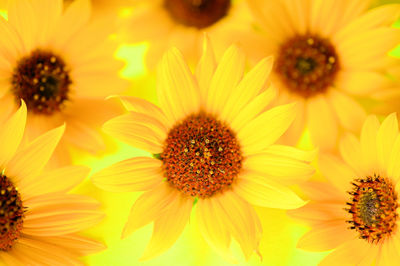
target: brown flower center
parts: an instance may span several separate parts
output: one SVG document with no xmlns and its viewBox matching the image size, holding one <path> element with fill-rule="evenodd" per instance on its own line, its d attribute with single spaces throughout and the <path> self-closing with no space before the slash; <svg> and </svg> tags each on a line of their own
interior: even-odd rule
<svg viewBox="0 0 400 266">
<path fill-rule="evenodd" d="M 352 216 L 352 220 L 346 221 L 351 224 L 350 229 L 354 229 L 360 234 L 360 238 L 364 239 L 371 243 L 377 243 L 383 241 L 392 235 L 392 234 L 396 229 L 396 224 L 398 217 L 397 211 L 398 205 L 397 194 L 394 189 L 393 183 L 388 179 L 377 176 L 360 179 L 356 179 L 352 184 L 354 189 L 348 193 L 352 196 L 350 201 L 346 204 L 350 206 L 347 210 Z"/>
<path fill-rule="evenodd" d="M 230 7 L 230 0 L 164 0 L 164 6 L 170 15 L 172 19 L 181 24 L 191 27 L 195 27 L 199 29 L 211 26 L 212 25 L 227 15 Z"/>
<path fill-rule="evenodd" d="M 55 112 L 60 111 L 65 101 L 68 100 L 69 87 L 72 82 L 70 78 L 69 73 L 63 60 L 59 57 L 51 52 L 40 50 L 35 50 L 30 55 L 20 59 L 14 72 L 12 78 L 12 90 L 17 100 L 23 99 L 27 106 L 28 110 L 37 114 L 51 115 Z"/>
<path fill-rule="evenodd" d="M 210 115 L 199 113 L 201 114 L 191 115 L 178 124 L 173 127 L 168 134 L 163 152 L 160 157 L 163 162 L 164 175 L 169 183 L 183 193 L 195 197 L 206 198 L 229 188 L 241 170 L 243 159 L 238 141 L 230 128 Z"/>
<path fill-rule="evenodd" d="M 339 68 L 338 58 L 335 49 L 329 40 L 321 38 L 317 36 L 308 35 L 302 36 L 295 36 L 284 43 L 280 48 L 276 62 L 275 69 L 283 82 L 289 90 L 304 97 L 308 97 L 325 92 L 328 87 L 332 85 Z"/>
<path fill-rule="evenodd" d="M 23 225 L 24 211 L 20 195 L 16 188 L 13 184 L 4 174 L 0 174 L 0 250 L 5 251 L 10 250 L 14 243 L 19 237 Z"/>
</svg>

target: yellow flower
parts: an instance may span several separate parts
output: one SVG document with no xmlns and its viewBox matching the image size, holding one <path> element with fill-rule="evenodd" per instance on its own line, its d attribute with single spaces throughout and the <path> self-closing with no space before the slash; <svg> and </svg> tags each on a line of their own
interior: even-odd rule
<svg viewBox="0 0 400 266">
<path fill-rule="evenodd" d="M 375 261 L 376 265 L 396 265 L 400 260 L 399 208 L 400 174 L 399 158 L 400 154 L 400 136 L 396 116 L 394 112 L 380 124 L 375 116 L 369 116 L 363 125 L 360 140 L 351 134 L 345 136 L 340 143 L 340 150 L 341 158 L 327 154 L 321 156 L 319 162 L 321 172 L 331 184 L 311 183 L 306 186 L 312 202 L 298 210 L 291 211 L 293 216 L 312 221 L 312 229 L 299 240 L 298 247 L 309 250 L 316 251 L 335 250 L 322 261 L 321 265 L 371 265 Z"/>
<path fill-rule="evenodd" d="M 390 81 L 385 75 L 395 59 L 387 56 L 388 52 L 400 42 L 400 29 L 390 28 L 391 24 L 399 17 L 400 5 L 386 5 L 367 11 L 370 1 L 360 0 L 347 1 L 343 0 L 335 1 L 301 0 L 277 1 L 247 0 L 257 21 L 261 32 L 250 42 L 242 42 L 243 46 L 248 43 L 249 51 L 257 58 L 272 54 L 276 57 L 276 62 L 273 73 L 273 81 L 280 90 L 278 103 L 297 101 L 300 108 L 299 114 L 286 136 L 286 143 L 296 143 L 305 127 L 309 129 L 312 142 L 323 149 L 335 148 L 341 128 L 358 133 L 366 116 L 364 109 L 356 102 L 355 97 L 367 97 L 373 92 L 390 86 Z"/>
<path fill-rule="evenodd" d="M 27 133 L 29 138 L 33 138 L 45 131 L 66 122 L 67 126 L 66 133 L 61 144 L 62 148 L 70 144 L 94 152 L 104 148 L 104 144 L 100 135 L 95 128 L 114 115 L 116 107 L 104 102 L 103 98 L 110 94 L 120 92 L 125 87 L 125 81 L 118 78 L 118 71 L 123 64 L 113 59 L 113 53 L 116 47 L 108 38 L 112 28 L 106 20 L 98 20 L 90 21 L 90 0 L 76 0 L 64 12 L 62 0 L 45 0 L 41 1 L 13 0 L 10 4 L 8 12 L 8 22 L 0 17 L 0 32 L 4 40 L 0 45 L 0 93 L 3 97 L 2 105 L 10 105 L 17 108 L 22 98 L 28 107 Z M 56 155 L 60 157 L 67 157 L 67 151 L 63 150 Z"/>
<path fill-rule="evenodd" d="M 214 47 L 222 53 L 226 48 L 230 44 L 237 39 L 233 33 L 239 29 L 246 29 L 247 32 L 250 27 L 250 13 L 244 1 L 240 0 L 217 0 L 213 1 L 205 0 L 138 0 L 133 1 L 131 14 L 122 20 L 120 33 L 123 41 L 134 42 L 138 42 L 149 41 L 149 50 L 146 58 L 147 64 L 151 69 L 155 66 L 169 47 L 177 47 L 183 54 L 189 63 L 195 64 L 199 59 L 201 55 L 201 43 L 203 32 L 207 32 L 214 42 Z"/>
<path fill-rule="evenodd" d="M 62 264 L 75 265 L 79 263 L 78 257 L 99 251 L 104 248 L 102 244 L 77 234 L 80 231 L 90 227 L 102 219 L 103 213 L 98 209 L 99 204 L 90 197 L 65 193 L 81 182 L 88 174 L 90 169 L 82 166 L 69 166 L 48 171 L 43 170 L 64 132 L 64 126 L 59 127 L 44 134 L 24 146 L 20 145 L 24 132 L 26 117 L 26 105 L 23 103 L 17 112 L 1 123 L 0 142 L 2 147 L 0 153 L 0 262 L 10 265 L 57 265 Z"/>
<path fill-rule="evenodd" d="M 226 51 L 219 64 L 215 63 L 214 54 L 206 38 L 204 53 L 193 76 L 178 49 L 172 49 L 164 56 L 160 66 L 158 89 L 160 108 L 140 98 L 122 97 L 122 101 L 129 112 L 106 122 L 103 127 L 104 131 L 117 138 L 153 154 L 154 158 L 146 157 L 136 157 L 117 163 L 94 174 L 92 178 L 94 184 L 106 190 L 118 192 L 125 191 L 145 191 L 134 204 L 122 235 L 126 237 L 142 226 L 154 221 L 153 235 L 142 259 L 149 259 L 168 249 L 180 235 L 189 219 L 193 207 L 196 212 L 200 231 L 207 242 L 227 259 L 233 259 L 228 249 L 232 237 L 238 241 L 246 257 L 257 251 L 262 232 L 259 219 L 251 204 L 272 208 L 291 209 L 301 206 L 305 203 L 286 186 L 308 178 L 313 172 L 313 168 L 307 163 L 312 159 L 313 153 L 300 151 L 291 147 L 273 144 L 294 120 L 295 108 L 293 104 L 284 105 L 265 111 L 266 107 L 274 98 L 275 90 L 269 86 L 268 77 L 272 67 L 271 57 L 263 60 L 242 78 L 245 64 L 244 54 L 233 45 Z"/>
</svg>

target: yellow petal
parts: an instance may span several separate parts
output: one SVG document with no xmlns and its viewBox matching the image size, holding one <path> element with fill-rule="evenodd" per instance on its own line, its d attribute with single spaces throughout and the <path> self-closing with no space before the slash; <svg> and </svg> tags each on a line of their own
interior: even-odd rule
<svg viewBox="0 0 400 266">
<path fill-rule="evenodd" d="M 360 140 L 362 156 L 363 156 L 365 162 L 365 166 L 367 171 L 373 172 L 379 174 L 379 168 L 377 152 L 377 135 L 380 125 L 379 121 L 375 115 L 370 115 L 366 119 L 361 132 Z"/>
<path fill-rule="evenodd" d="M 337 29 L 340 25 L 340 21 L 342 17 L 343 8 L 341 1 L 329 0 L 312 0 L 311 3 L 310 30 L 313 32 L 318 32 L 325 37 L 332 35 Z"/>
<path fill-rule="evenodd" d="M 0 150 L 0 165 L 4 167 L 4 166 L 14 155 L 22 139 L 24 132 L 27 112 L 25 103 L 22 100 L 21 106 L 16 113 L 11 116 L 2 126 L 2 130 L 0 132 L 0 147 L 2 147 Z"/>
<path fill-rule="evenodd" d="M 293 191 L 286 187 L 272 180 L 267 177 L 261 176 L 257 174 L 245 174 L 241 176 L 234 188 L 234 191 L 240 196 L 249 202 L 254 205 L 271 208 L 288 209 L 294 209 L 303 206 L 306 202 L 297 196 Z"/>
<path fill-rule="evenodd" d="M 6 64 L 9 69 L 13 63 L 14 65 L 15 63 L 23 53 L 25 48 L 24 49 L 24 44 L 15 28 L 10 26 L 7 20 L 0 16 L 0 34 L 8 41 L 2 43 L 0 50 L 1 55 L 6 61 L 1 64 Z"/>
<path fill-rule="evenodd" d="M 366 96 L 369 94 L 382 88 L 388 87 L 390 83 L 390 79 L 386 76 L 384 74 L 373 71 L 353 70 L 348 70 L 346 71 L 342 71 L 338 72 L 338 74 L 336 78 L 339 89 L 351 94 Z"/>
<path fill-rule="evenodd" d="M 7 166 L 6 171 L 7 175 L 11 176 L 16 179 L 19 185 L 23 187 L 25 183 L 28 184 L 35 181 L 36 176 L 40 173 L 46 164 L 49 160 L 63 134 L 65 129 L 65 124 L 44 134 L 39 137 L 25 147 L 17 151 L 15 155 L 10 161 Z"/>
<path fill-rule="evenodd" d="M 377 147 L 378 157 L 380 169 L 388 169 L 389 160 L 395 141 L 399 134 L 398 122 L 396 113 L 392 113 L 383 121 L 380 128 L 377 134 Z"/>
<path fill-rule="evenodd" d="M 358 177 L 356 173 L 351 168 L 338 158 L 329 154 L 325 154 L 320 156 L 319 160 L 319 164 L 320 170 L 324 177 L 328 179 L 339 191 L 345 193 L 349 187 L 353 179 Z M 358 154 L 351 157 L 353 159 L 355 158 L 360 154 Z"/>
<path fill-rule="evenodd" d="M 143 255 L 140 259 L 141 261 L 146 260 L 153 258 L 157 256 L 168 249 L 173 245 L 180 235 L 185 227 L 189 219 L 192 208 L 193 202 L 192 198 L 180 196 L 174 199 L 168 207 L 164 210 L 162 215 L 155 219 L 153 233 L 150 242 L 146 248 Z"/>
<path fill-rule="evenodd" d="M 397 183 L 400 177 L 400 167 L 399 163 L 400 157 L 400 135 L 398 135 L 394 143 L 393 148 L 390 155 L 388 163 L 387 174 L 395 183 Z"/>
<path fill-rule="evenodd" d="M 286 104 L 288 105 L 283 105 L 273 108 L 262 114 L 257 117 L 240 130 L 237 135 L 240 141 L 244 155 L 246 155 L 261 151 L 274 143 L 287 129 L 294 119 L 296 114 L 295 111 L 295 104 Z M 258 129 L 263 128 L 263 131 Z"/>
<path fill-rule="evenodd" d="M 347 193 L 343 193 L 342 189 L 340 190 L 336 187 L 326 182 L 316 181 L 308 181 L 308 182 L 301 184 L 300 187 L 307 197 L 309 199 L 313 201 L 323 201 L 332 202 L 337 201 L 341 204 L 347 200 L 348 200 L 348 195 Z"/>
<path fill-rule="evenodd" d="M 325 96 L 320 95 L 312 98 L 308 101 L 306 106 L 307 117 L 307 121 L 310 132 L 311 139 L 313 144 L 318 147 L 322 150 L 330 150 L 334 148 L 336 144 L 338 135 L 338 127 L 337 120 L 332 109 L 328 104 Z"/>
<path fill-rule="evenodd" d="M 222 111 L 221 117 L 227 121 L 233 121 L 238 115 L 242 115 L 243 109 L 251 102 L 258 101 L 254 98 L 259 95 L 261 91 L 265 90 L 270 73 L 272 69 L 273 61 L 273 57 L 267 57 L 262 60 L 253 68 L 247 73 L 237 86 L 228 90 L 229 94 L 225 105 Z M 270 88 L 262 94 L 265 94 L 264 105 L 264 109 L 275 96 L 276 92 L 275 88 Z"/>
<path fill-rule="evenodd" d="M 231 92 L 237 85 L 242 78 L 244 69 L 245 57 L 242 51 L 237 47 L 233 45 L 225 52 L 218 65 L 216 69 L 213 77 L 211 81 L 209 90 L 207 92 L 207 97 L 205 102 L 207 111 L 213 114 L 221 114 L 227 100 L 230 96 Z"/>
<path fill-rule="evenodd" d="M 24 186 L 20 188 L 25 199 L 29 197 L 36 196 L 42 194 L 60 192 L 67 192 L 82 182 L 88 175 L 90 171 L 90 168 L 83 166 L 69 166 L 65 167 L 59 168 L 52 170 L 46 171 L 35 178 L 35 182 L 28 183 Z"/>
<path fill-rule="evenodd" d="M 348 265 L 356 265 L 368 254 L 369 250 L 373 245 L 370 244 L 366 241 L 362 239 L 354 239 L 346 242 L 340 246 L 321 261 L 320 264 L 322 266 L 327 266 Z"/>
<path fill-rule="evenodd" d="M 189 68 L 183 58 L 182 54 L 175 48 L 169 50 L 164 56 L 161 62 L 159 74 L 160 78 L 157 91 L 158 89 L 159 102 L 169 120 L 174 121 L 180 120 L 186 116 L 199 111 L 200 105 L 199 89 Z"/>
<path fill-rule="evenodd" d="M 254 118 L 260 114 L 265 110 L 267 105 L 276 97 L 277 91 L 274 87 L 270 87 L 270 88 L 266 90 L 260 94 L 254 97 L 252 101 L 251 101 L 240 110 L 231 111 L 230 114 L 235 113 L 236 115 L 225 119 L 231 119 L 226 121 L 231 121 L 231 127 L 237 132 L 241 130 L 244 126 L 251 122 Z"/>
<path fill-rule="evenodd" d="M 168 122 L 167 118 L 165 116 L 164 112 L 157 106 L 148 101 L 138 97 L 128 96 L 114 96 L 116 97 L 121 100 L 121 101 L 123 105 L 127 111 L 132 111 L 145 114 L 154 118 L 158 119 L 164 124 L 166 128 L 170 128 L 174 122 L 175 121 Z"/>
<path fill-rule="evenodd" d="M 346 224 L 344 220 L 332 220 L 328 221 L 325 221 L 313 226 L 311 230 L 301 237 L 296 247 L 302 249 L 309 251 L 324 251 L 336 248 L 340 245 L 345 242 L 353 239 L 357 237 L 357 233 L 347 228 L 349 224 Z"/>
<path fill-rule="evenodd" d="M 210 83 L 215 71 L 216 67 L 216 62 L 214 52 L 212 47 L 211 42 L 207 34 L 204 34 L 203 41 L 203 53 L 201 58 L 197 66 L 196 71 L 196 77 L 198 81 L 200 91 L 200 95 L 202 102 L 202 106 L 207 97 L 207 93 L 209 89 Z"/>
<path fill-rule="evenodd" d="M 19 239 L 17 243 L 13 246 L 12 250 L 11 255 L 18 257 L 20 263 L 15 265 L 55 265 L 59 264 L 68 265 L 80 265 L 81 262 L 78 259 L 75 254 L 71 253 L 70 251 L 44 242 L 40 239 L 36 239 L 33 237 L 26 236 Z"/>
<path fill-rule="evenodd" d="M 163 142 L 166 137 L 166 132 L 161 130 L 163 125 L 160 122 L 153 118 L 144 114 L 134 113 L 133 112 L 119 116 L 108 121 L 103 126 L 104 132 L 135 147 L 146 150 L 154 154 L 162 153 L 162 146 Z"/>
<path fill-rule="evenodd" d="M 26 234 L 40 236 L 55 236 L 77 232 L 88 228 L 99 222 L 105 216 L 98 208 L 100 203 L 86 196 L 80 195 L 48 194 L 45 196 L 39 196 L 25 201 L 24 205 L 29 208 L 25 214 L 23 233 Z"/>
<path fill-rule="evenodd" d="M 343 209 L 345 205 L 344 205 L 343 201 L 336 199 L 337 200 L 332 200 L 320 202 L 311 201 L 306 205 L 298 209 L 293 210 L 289 210 L 288 213 L 291 217 L 305 221 L 310 222 L 314 225 L 323 225 L 324 228 L 324 222 L 328 222 L 333 220 L 340 221 L 340 223 L 346 225 L 344 221 L 348 218 L 347 215 L 348 213 Z M 323 190 L 326 192 L 328 190 Z M 323 239 L 320 240 L 323 241 Z"/>
<path fill-rule="evenodd" d="M 391 28 L 383 28 L 373 29 L 366 32 L 355 34 L 337 45 L 338 52 L 341 56 L 341 63 L 345 69 L 358 69 L 369 70 L 381 67 L 390 50 L 394 49 L 400 41 L 399 29 Z"/>
<path fill-rule="evenodd" d="M 162 182 L 163 178 L 162 167 L 162 162 L 156 159 L 145 157 L 136 157 L 130 159 L 124 160 L 110 166 L 96 173 L 92 177 L 92 181 L 96 186 L 108 191 L 116 192 L 139 191 L 148 190 L 153 188 L 157 185 Z"/>
<path fill-rule="evenodd" d="M 68 44 L 69 39 L 84 26 L 88 23 L 91 13 L 91 5 L 89 0 L 76 0 L 71 3 L 63 14 L 62 18 L 59 21 L 56 28 L 58 29 L 59 34 L 55 34 L 55 35 L 52 41 L 55 47 L 61 47 Z"/>
<path fill-rule="evenodd" d="M 199 200 L 196 207 L 196 211 L 199 229 L 202 235 L 209 245 L 215 249 L 219 254 L 229 261 L 233 263 L 236 261 L 229 249 L 230 245 L 231 238 L 228 230 L 219 217 L 217 212 L 218 208 L 212 198 L 208 199 L 203 199 Z"/>
<path fill-rule="evenodd" d="M 347 95 L 337 90 L 330 90 L 328 99 L 332 106 L 338 118 L 341 125 L 346 129 L 353 132 L 358 133 L 361 129 L 364 121 L 366 117 L 366 113 L 364 109 L 353 99 Z"/>
<path fill-rule="evenodd" d="M 305 162 L 309 162 L 313 161 L 316 157 L 318 152 L 316 149 L 308 151 L 302 150 L 294 147 L 283 145 L 272 145 L 266 149 L 265 153 L 289 158 Z"/>
<path fill-rule="evenodd" d="M 75 234 L 68 234 L 70 235 L 65 235 L 50 237 L 45 237 L 45 242 L 49 243 L 53 245 L 61 247 L 67 250 L 70 250 L 77 254 L 81 256 L 89 255 L 89 254 L 98 252 L 106 249 L 105 245 L 99 242 L 89 238 Z"/>
<path fill-rule="evenodd" d="M 31 3 L 37 19 L 38 27 L 37 35 L 35 37 L 35 41 L 40 45 L 45 45 L 51 35 L 55 29 L 57 23 L 61 16 L 63 4 L 62 0 L 40 0 L 36 1 L 32 1 Z"/>
<path fill-rule="evenodd" d="M 163 212 L 176 198 L 180 196 L 178 191 L 169 186 L 165 181 L 153 189 L 144 193 L 137 199 L 132 207 L 129 215 L 128 220 L 123 230 L 121 238 L 125 238 L 139 228 L 151 222 L 159 217 Z"/>
<path fill-rule="evenodd" d="M 397 20 L 400 14 L 400 4 L 392 4 L 390 5 L 383 5 L 379 7 L 372 9 L 363 15 L 355 19 L 345 27 L 344 27 L 334 36 L 335 40 L 339 43 L 354 36 L 355 33 L 365 32 L 374 28 L 384 26 L 389 26 Z M 369 2 L 361 0 L 365 4 Z M 347 1 L 350 2 L 356 2 L 354 1 Z"/>
<path fill-rule="evenodd" d="M 35 44 L 36 38 L 38 31 L 38 20 L 36 16 L 35 11 L 33 8 L 32 2 L 28 0 L 20 0 L 18 1 L 11 1 L 8 8 L 8 20 L 11 25 L 15 27 L 22 39 L 24 45 L 25 51 L 23 52 L 28 52 L 32 50 Z"/>
<path fill-rule="evenodd" d="M 367 168 L 365 167 L 365 163 L 362 156 L 360 157 L 361 152 L 362 152 L 360 143 L 358 139 L 352 134 L 348 133 L 341 139 L 339 147 L 340 153 L 342 157 L 347 164 L 347 165 L 353 169 L 355 174 L 359 177 L 364 177 L 368 174 L 370 174 L 371 173 L 367 173 Z"/>
<path fill-rule="evenodd" d="M 261 237 L 262 231 L 258 217 L 254 212 L 253 207 L 250 205 L 236 194 L 231 191 L 227 191 L 218 196 L 215 196 L 216 204 L 216 212 L 219 217 L 230 233 L 239 243 L 247 260 L 254 251 L 258 251 L 258 248 Z"/>
<path fill-rule="evenodd" d="M 259 153 L 247 157 L 243 164 L 243 168 L 250 171 L 254 172 L 261 173 L 269 178 L 272 178 L 276 181 L 281 182 L 285 184 L 291 184 L 300 182 L 309 179 L 314 173 L 314 168 L 310 165 L 301 161 L 287 157 L 273 155 L 266 153 Z"/>
</svg>

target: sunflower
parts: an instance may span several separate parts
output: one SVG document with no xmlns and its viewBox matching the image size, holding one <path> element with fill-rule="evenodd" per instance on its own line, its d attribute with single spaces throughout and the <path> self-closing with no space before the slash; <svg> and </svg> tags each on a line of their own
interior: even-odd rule
<svg viewBox="0 0 400 266">
<path fill-rule="evenodd" d="M 312 143 L 322 149 L 333 149 L 336 145 L 342 129 L 358 133 L 366 116 L 365 111 L 356 100 L 356 97 L 369 97 L 372 92 L 392 86 L 391 81 L 385 76 L 395 60 L 386 54 L 400 42 L 400 31 L 390 26 L 399 17 L 400 5 L 385 5 L 368 10 L 371 1 L 359 0 L 320 1 L 316 0 L 281 0 L 275 1 L 247 0 L 257 22 L 258 31 L 251 40 L 241 42 L 256 59 L 272 53 L 276 59 L 272 79 L 279 89 L 278 104 L 295 101 L 299 104 L 299 114 L 284 138 L 285 143 L 296 143 L 306 126 L 309 130 Z"/>
<path fill-rule="evenodd" d="M 98 209 L 99 204 L 90 197 L 65 193 L 81 182 L 88 174 L 90 169 L 82 166 L 69 166 L 48 171 L 43 170 L 63 134 L 65 125 L 47 132 L 26 145 L 20 145 L 24 132 L 27 113 L 26 106 L 23 101 L 19 110 L 1 122 L 0 142 L 2 146 L 0 153 L 0 252 L 0 262 L 10 265 L 57 265 L 61 264 L 75 265 L 79 264 L 78 257 L 102 250 L 104 248 L 103 244 L 77 234 L 80 231 L 90 227 L 102 219 L 103 213 Z"/>
<path fill-rule="evenodd" d="M 164 53 L 171 46 L 177 47 L 182 52 L 189 62 L 195 64 L 200 58 L 202 49 L 201 46 L 202 42 L 203 32 L 207 32 L 212 38 L 214 42 L 214 48 L 218 48 L 216 52 L 223 52 L 230 43 L 237 40 L 233 33 L 239 29 L 250 29 L 250 13 L 243 0 L 188 0 L 133 0 L 131 6 L 132 6 L 130 15 L 124 16 L 121 22 L 121 29 L 120 36 L 122 41 L 133 42 L 139 42 L 148 41 L 150 45 L 146 58 L 147 67 L 154 68 Z"/>
<path fill-rule="evenodd" d="M 204 53 L 193 76 L 178 49 L 171 49 L 164 56 L 160 64 L 158 94 L 161 108 L 139 98 L 131 97 L 120 97 L 129 113 L 107 121 L 102 129 L 110 135 L 151 153 L 153 157 L 135 157 L 117 163 L 94 174 L 91 179 L 96 186 L 109 191 L 145 191 L 134 204 L 121 237 L 126 237 L 142 226 L 154 221 L 153 235 L 142 259 L 152 258 L 171 247 L 183 230 L 194 208 L 196 212 L 200 231 L 207 242 L 227 259 L 233 259 L 228 249 L 232 236 L 239 243 L 246 258 L 250 257 L 253 251 L 257 252 L 262 230 L 258 217 L 251 204 L 274 208 L 290 209 L 300 207 L 305 203 L 286 186 L 308 178 L 314 171 L 308 163 L 312 158 L 313 153 L 298 150 L 291 147 L 273 144 L 288 127 L 295 117 L 295 106 L 291 104 L 281 106 L 265 111 L 266 106 L 274 98 L 275 90 L 269 85 L 268 77 L 272 67 L 272 58 L 265 58 L 243 78 L 244 54 L 235 46 L 230 47 L 224 54 L 219 64 L 215 63 L 214 53 L 207 38 L 205 38 Z"/>
<path fill-rule="evenodd" d="M 110 117 L 114 116 L 118 108 L 102 100 L 111 93 L 117 93 L 124 89 L 126 82 L 118 77 L 118 71 L 121 67 L 121 63 L 113 59 L 113 51 L 117 46 L 107 38 L 112 28 L 108 20 L 96 20 L 90 21 L 90 0 L 79 0 L 72 2 L 64 12 L 62 0 L 43 0 L 39 1 L 17 0 L 11 0 L 8 11 L 8 21 L 0 17 L 0 32 L 4 39 L 0 46 L 0 93 L 3 106 L 12 106 L 15 110 L 19 106 L 21 99 L 25 101 L 28 110 L 27 129 L 28 138 L 32 139 L 49 129 L 67 123 L 66 133 L 60 146 L 65 147 L 71 145 L 93 152 L 103 149 L 105 144 L 96 129 Z M 58 158 L 66 157 L 67 151 L 59 149 Z"/>
<path fill-rule="evenodd" d="M 400 236 L 399 227 L 400 223 L 399 214 L 400 168 L 398 163 L 400 154 L 400 137 L 396 115 L 392 113 L 380 124 L 375 116 L 369 116 L 363 125 L 360 140 L 352 134 L 344 136 L 340 143 L 340 150 L 341 158 L 330 154 L 321 155 L 319 162 L 321 173 L 328 179 L 329 183 L 312 183 L 305 185 L 312 201 L 301 209 L 291 211 L 292 215 L 311 221 L 312 229 L 301 238 L 298 244 L 299 248 L 315 251 L 324 251 L 334 249 L 321 263 L 321 265 L 373 265 L 396 265 L 400 260 L 399 250 L 400 244 Z"/>
</svg>

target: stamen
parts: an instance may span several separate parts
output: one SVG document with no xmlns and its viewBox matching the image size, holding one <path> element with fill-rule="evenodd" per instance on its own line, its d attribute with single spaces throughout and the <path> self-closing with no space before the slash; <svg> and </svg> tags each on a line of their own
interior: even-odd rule
<svg viewBox="0 0 400 266">
<path fill-rule="evenodd" d="M 195 115 L 191 115 L 175 126 L 169 132 L 161 158 L 163 165 L 164 174 L 168 182 L 174 187 L 185 194 L 190 196 L 204 198 L 210 197 L 216 193 L 230 188 L 241 169 L 243 160 L 239 144 L 234 134 L 228 126 L 217 120 L 212 116 L 202 113 Z"/>
<path fill-rule="evenodd" d="M 339 68 L 338 58 L 335 49 L 329 40 L 317 36 L 307 35 L 302 36 L 296 36 L 290 39 L 281 46 L 277 59 L 275 67 L 276 72 L 280 77 L 289 90 L 305 98 L 313 96 L 320 93 L 324 93 L 333 83 L 334 79 Z"/>
<path fill-rule="evenodd" d="M 199 29 L 208 27 L 214 24 L 221 19 L 226 16 L 229 10 L 230 6 L 230 0 L 164 0 L 164 6 L 170 15 L 172 19 L 179 23 L 190 27 L 194 27 Z"/>
<path fill-rule="evenodd" d="M 379 243 L 390 237 L 397 228 L 397 222 L 398 216 L 397 211 L 398 205 L 397 194 L 392 183 L 389 179 L 374 175 L 374 177 L 370 176 L 362 179 L 357 179 L 352 182 L 353 190 L 348 193 L 351 195 L 350 201 L 345 204 L 350 207 L 345 210 L 352 215 L 352 219 L 347 221 L 351 226 L 348 228 L 355 230 L 360 234 L 360 238 L 364 239 L 371 243 Z"/>
<path fill-rule="evenodd" d="M 12 90 L 18 102 L 22 99 L 24 100 L 27 106 L 28 110 L 37 114 L 51 115 L 55 112 L 60 111 L 64 105 L 64 101 L 68 100 L 69 88 L 72 82 L 70 78 L 69 73 L 63 60 L 51 52 L 40 50 L 35 50 L 28 56 L 24 57 L 18 61 L 16 69 L 14 71 L 12 78 Z"/>
<path fill-rule="evenodd" d="M 23 207 L 20 195 L 17 189 L 9 179 L 4 175 L 0 173 L 0 250 L 7 251 L 11 249 L 14 243 L 19 237 L 22 229 L 24 216 L 24 207 Z"/>
</svg>

